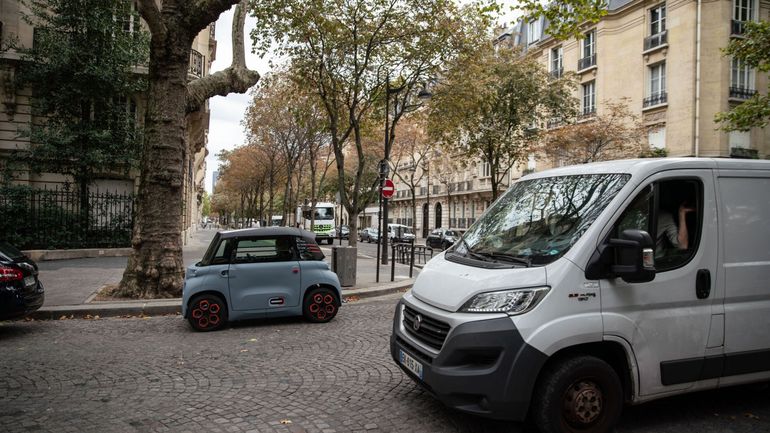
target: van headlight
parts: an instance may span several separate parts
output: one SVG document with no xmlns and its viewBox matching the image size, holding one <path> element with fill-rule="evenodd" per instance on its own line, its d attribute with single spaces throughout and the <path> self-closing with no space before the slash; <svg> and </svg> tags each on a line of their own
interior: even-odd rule
<svg viewBox="0 0 770 433">
<path fill-rule="evenodd" d="M 538 287 L 532 288 L 499 291 L 483 293 L 476 295 L 463 305 L 460 310 L 461 312 L 478 313 L 505 313 L 509 315 L 517 315 L 525 313 L 531 310 L 540 302 L 550 289 L 549 287 Z"/>
</svg>

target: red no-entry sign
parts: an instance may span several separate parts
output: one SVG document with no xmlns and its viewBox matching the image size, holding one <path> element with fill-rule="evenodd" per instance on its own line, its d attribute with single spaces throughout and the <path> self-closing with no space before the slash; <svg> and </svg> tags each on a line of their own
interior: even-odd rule
<svg viewBox="0 0 770 433">
<path fill-rule="evenodd" d="M 385 198 L 389 198 L 393 196 L 394 192 L 395 189 L 394 184 L 391 179 L 385 179 L 384 184 L 382 188 L 382 196 Z"/>
</svg>

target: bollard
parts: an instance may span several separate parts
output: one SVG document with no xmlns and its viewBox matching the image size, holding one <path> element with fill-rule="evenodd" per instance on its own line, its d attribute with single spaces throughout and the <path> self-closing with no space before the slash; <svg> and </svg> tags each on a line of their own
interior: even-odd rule
<svg viewBox="0 0 770 433">
<path fill-rule="evenodd" d="M 395 253 L 396 249 L 396 245 L 395 244 L 391 244 L 391 250 L 392 248 L 391 257 L 392 257 L 391 264 L 391 272 L 390 281 L 393 282 L 394 280 L 395 265 L 396 259 Z"/>
<path fill-rule="evenodd" d="M 413 270 L 415 258 L 415 249 L 414 240 L 411 241 L 410 249 L 411 253 L 410 254 L 410 263 L 409 274 L 409 278 L 412 278 L 413 274 Z"/>
</svg>

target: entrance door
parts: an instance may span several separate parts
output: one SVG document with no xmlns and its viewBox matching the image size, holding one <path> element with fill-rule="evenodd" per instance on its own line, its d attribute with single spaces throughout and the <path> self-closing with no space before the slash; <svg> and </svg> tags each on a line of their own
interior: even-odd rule
<svg viewBox="0 0 770 433">
<path fill-rule="evenodd" d="M 441 203 L 436 203 L 435 208 L 435 223 L 433 227 L 438 228 L 442 227 L 442 208 Z"/>
<path fill-rule="evenodd" d="M 623 230 L 633 228 L 645 230 L 656 240 L 655 253 L 656 274 L 653 281 L 642 283 L 628 283 L 619 278 L 600 280 L 602 308 L 605 335 L 617 336 L 631 344 L 639 369 L 639 391 L 641 395 L 651 395 L 690 388 L 700 380 L 703 386 L 714 386 L 717 379 L 710 372 L 710 361 L 722 355 L 724 330 L 723 295 L 715 291 L 718 238 L 716 207 L 713 175 L 710 170 L 676 171 L 676 179 L 669 174 L 657 174 L 638 187 L 633 199 L 613 227 L 608 237 L 616 238 Z"/>
<path fill-rule="evenodd" d="M 429 206 L 426 202 L 423 207 L 422 229 L 422 238 L 427 238 L 429 231 Z"/>
</svg>

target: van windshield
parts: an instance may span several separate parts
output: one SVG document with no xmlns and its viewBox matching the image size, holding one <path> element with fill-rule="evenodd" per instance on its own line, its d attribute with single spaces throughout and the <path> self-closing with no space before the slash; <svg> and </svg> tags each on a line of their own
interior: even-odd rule
<svg viewBox="0 0 770 433">
<path fill-rule="evenodd" d="M 464 235 L 464 242 L 457 243 L 449 252 L 448 259 L 452 258 L 452 254 L 480 261 L 530 266 L 551 263 L 566 253 L 588 228 L 630 178 L 628 174 L 594 174 L 541 178 L 514 183 L 511 187 Z"/>
</svg>

